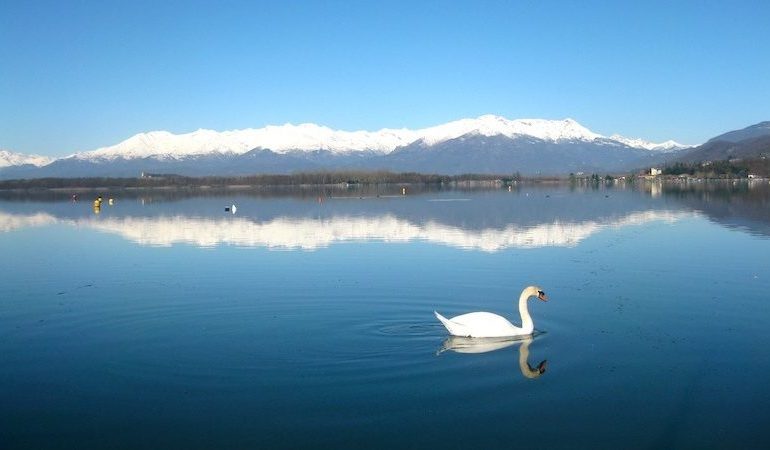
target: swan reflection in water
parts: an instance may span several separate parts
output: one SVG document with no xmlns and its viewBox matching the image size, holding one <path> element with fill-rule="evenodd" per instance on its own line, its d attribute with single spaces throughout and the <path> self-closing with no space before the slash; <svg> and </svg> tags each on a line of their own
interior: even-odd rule
<svg viewBox="0 0 770 450">
<path fill-rule="evenodd" d="M 450 350 L 457 353 L 474 354 L 491 352 L 512 346 L 520 343 L 519 348 L 519 368 L 523 376 L 530 379 L 534 379 L 543 375 L 546 370 L 547 360 L 541 361 L 536 367 L 532 367 L 528 362 L 529 352 L 529 347 L 533 340 L 533 336 L 528 336 L 524 338 L 472 338 L 453 336 L 449 336 L 443 343 L 442 348 L 438 350 L 437 355 Z"/>
</svg>

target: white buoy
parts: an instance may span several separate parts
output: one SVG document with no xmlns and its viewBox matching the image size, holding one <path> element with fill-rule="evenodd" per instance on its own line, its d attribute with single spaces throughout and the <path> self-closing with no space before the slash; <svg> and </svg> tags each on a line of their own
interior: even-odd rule
<svg viewBox="0 0 770 450">
<path fill-rule="evenodd" d="M 232 204 L 234 205 L 231 205 L 231 210 L 232 214 L 235 214 L 237 210 L 236 205 Z"/>
</svg>

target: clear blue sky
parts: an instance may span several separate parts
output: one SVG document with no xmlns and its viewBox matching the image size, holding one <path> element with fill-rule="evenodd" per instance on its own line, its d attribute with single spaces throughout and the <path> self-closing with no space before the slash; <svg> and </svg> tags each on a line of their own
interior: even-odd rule
<svg viewBox="0 0 770 450">
<path fill-rule="evenodd" d="M 114 144 L 142 131 L 163 130 L 180 133 L 202 128 L 221 130 L 260 127 L 270 124 L 313 122 L 340 129 L 418 128 L 488 113 L 514 118 L 573 118 L 594 131 L 658 141 L 673 139 L 686 143 L 699 143 L 719 133 L 770 119 L 770 2 L 760 1 L 354 1 L 58 1 L 0 0 L 0 149 L 57 156 Z"/>
</svg>

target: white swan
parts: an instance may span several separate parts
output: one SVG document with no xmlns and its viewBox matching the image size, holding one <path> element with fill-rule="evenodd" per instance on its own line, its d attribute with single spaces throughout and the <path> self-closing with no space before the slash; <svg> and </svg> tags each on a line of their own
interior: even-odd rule
<svg viewBox="0 0 770 450">
<path fill-rule="evenodd" d="M 531 297 L 535 297 L 542 301 L 548 301 L 545 293 L 538 286 L 529 286 L 523 290 L 519 299 L 519 310 L 521 317 L 522 327 L 515 326 L 502 316 L 487 312 L 473 312 L 447 319 L 434 310 L 436 316 L 453 336 L 486 338 L 487 337 L 506 337 L 531 335 L 534 330 L 534 325 L 527 307 L 527 300 Z"/>
</svg>

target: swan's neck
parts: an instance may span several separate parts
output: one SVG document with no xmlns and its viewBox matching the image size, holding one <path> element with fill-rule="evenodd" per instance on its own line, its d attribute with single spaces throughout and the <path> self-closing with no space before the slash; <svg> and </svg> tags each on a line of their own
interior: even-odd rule
<svg viewBox="0 0 770 450">
<path fill-rule="evenodd" d="M 528 310 L 527 301 L 530 296 L 529 292 L 525 290 L 521 295 L 519 301 L 519 310 L 521 318 L 522 324 L 522 328 L 525 333 L 531 333 L 534 329 L 534 325 L 531 317 Z"/>
<path fill-rule="evenodd" d="M 519 348 L 519 364 L 520 370 L 523 376 L 527 378 L 536 378 L 540 376 L 539 370 L 532 369 L 528 362 L 529 352 L 528 348 L 531 341 L 531 337 L 529 339 L 523 342 L 522 343 Z"/>
</svg>

